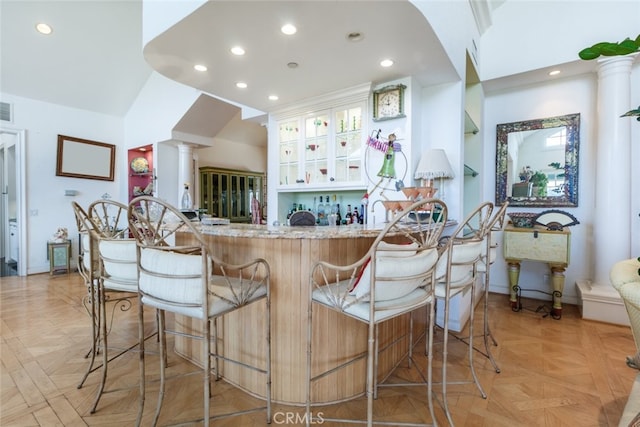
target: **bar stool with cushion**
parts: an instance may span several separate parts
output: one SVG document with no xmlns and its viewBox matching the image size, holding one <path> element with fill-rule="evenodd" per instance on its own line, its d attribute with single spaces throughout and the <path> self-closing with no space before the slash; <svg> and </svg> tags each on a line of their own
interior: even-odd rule
<svg viewBox="0 0 640 427">
<path fill-rule="evenodd" d="M 508 200 L 496 211 L 488 223 L 488 231 L 482 251 L 480 260 L 477 264 L 477 272 L 484 274 L 484 306 L 483 339 L 485 350 L 482 354 L 489 359 L 496 373 L 500 373 L 500 369 L 491 352 L 489 341 L 490 338 L 494 346 L 497 346 L 497 342 L 490 329 L 488 303 L 490 280 L 490 270 L 497 256 L 497 251 L 498 243 L 495 234 L 503 229 L 505 216 L 508 205 Z"/>
<path fill-rule="evenodd" d="M 87 289 L 87 293 L 82 300 L 83 305 L 90 317 L 92 329 L 91 338 L 91 346 L 84 358 L 89 358 L 89 364 L 77 387 L 79 390 L 83 386 L 90 373 L 94 371 L 94 364 L 98 349 L 99 327 L 99 320 L 94 301 L 97 288 L 95 281 L 98 275 L 98 260 L 94 252 L 95 259 L 92 260 L 91 240 L 89 230 L 95 226 L 90 222 L 86 212 L 76 201 L 70 203 L 74 211 L 79 237 L 79 250 L 77 267 Z"/>
<path fill-rule="evenodd" d="M 176 333 L 167 328 L 164 315 L 166 311 L 182 316 L 200 320 L 202 324 L 202 335 L 188 337 L 201 340 L 203 354 L 204 412 L 202 419 L 186 422 L 202 422 L 206 427 L 212 419 L 266 410 L 266 422 L 271 423 L 271 365 L 269 265 L 264 259 L 254 259 L 240 265 L 234 265 L 221 261 L 211 254 L 207 244 L 197 227 L 178 210 L 162 200 L 148 196 L 141 196 L 131 200 L 128 213 L 130 229 L 137 242 L 140 341 L 140 401 L 137 425 L 141 425 L 145 398 L 144 306 L 159 309 L 160 360 L 164 360 L 166 352 L 166 333 Z M 265 376 L 266 406 L 210 416 L 211 359 L 217 363 L 221 361 L 241 366 Z M 211 350 L 211 341 L 216 342 L 215 332 L 217 319 L 258 301 L 265 302 L 265 343 L 255 343 L 260 348 L 264 347 L 264 358 L 257 360 L 234 360 L 218 352 L 215 344 Z M 144 425 L 157 425 L 166 389 L 165 363 L 160 363 L 160 388 L 156 410 L 153 421 Z M 176 247 L 175 238 L 178 231 L 189 233 L 189 244 Z M 216 378 L 221 370 L 216 369 Z"/>
<path fill-rule="evenodd" d="M 442 391 L 441 398 L 449 423 L 453 426 L 453 422 L 447 401 L 447 385 L 474 383 L 483 398 L 487 397 L 477 377 L 473 362 L 473 342 L 475 306 L 474 298 L 475 294 L 476 266 L 481 257 L 482 250 L 488 230 L 488 225 L 493 209 L 493 203 L 485 202 L 480 205 L 465 218 L 451 235 L 447 237 L 437 264 L 435 274 L 436 280 L 435 293 L 436 297 L 444 302 L 443 318 L 442 367 L 442 377 L 441 381 Z M 470 290 L 471 296 L 468 343 L 469 348 L 468 359 L 472 380 L 450 380 L 447 376 L 448 342 L 449 334 L 449 310 L 451 298 Z"/>
<path fill-rule="evenodd" d="M 133 301 L 137 299 L 137 273 L 136 244 L 134 239 L 128 238 L 127 206 L 112 200 L 102 199 L 94 202 L 89 206 L 87 214 L 93 228 L 89 227 L 90 243 L 93 248 L 92 255 L 97 255 L 98 267 L 94 277 L 96 281 L 95 303 L 99 328 L 97 341 L 102 354 L 101 373 L 100 384 L 90 413 L 95 413 L 98 403 L 105 390 L 109 363 L 120 357 L 128 351 L 138 347 L 137 341 L 110 348 L 108 341 L 115 319 L 115 313 L 128 311 L 134 306 Z M 107 315 L 107 304 L 112 305 L 111 316 Z M 124 334 L 125 324 L 121 324 L 121 328 Z M 155 332 L 150 332 L 147 337 L 154 336 Z"/>
<path fill-rule="evenodd" d="M 438 242 L 447 219 L 447 207 L 438 199 L 426 199 L 417 202 L 396 215 L 393 219 L 379 234 L 366 254 L 354 263 L 344 266 L 335 265 L 322 261 L 315 263 L 310 271 L 310 296 L 308 302 L 306 425 L 317 422 L 311 415 L 312 383 L 331 373 L 335 373 L 361 359 L 366 358 L 366 385 L 367 411 L 366 421 L 323 416 L 323 420 L 344 423 L 366 422 L 370 426 L 381 421 L 374 421 L 373 403 L 378 384 L 378 325 L 382 323 L 422 308 L 428 311 L 431 325 L 434 319 L 433 271 L 438 259 Z M 336 366 L 328 366 L 324 371 L 313 364 L 313 305 L 318 305 L 366 324 L 368 340 L 366 352 L 353 355 L 353 359 L 336 361 Z M 425 346 L 427 355 L 426 380 L 421 372 L 421 383 L 426 386 L 426 396 L 431 418 L 431 424 L 422 424 L 389 421 L 389 416 L 384 416 L 386 425 L 436 425 L 431 393 L 431 380 L 433 327 L 428 326 Z M 313 372 L 311 367 L 316 367 L 319 372 Z M 410 341 L 408 355 L 413 345 Z M 438 211 L 437 215 L 429 214 Z"/>
</svg>

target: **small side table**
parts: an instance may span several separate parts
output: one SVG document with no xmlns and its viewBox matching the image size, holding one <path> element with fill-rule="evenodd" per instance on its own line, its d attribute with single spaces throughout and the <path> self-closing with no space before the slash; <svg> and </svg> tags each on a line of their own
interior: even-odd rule
<svg viewBox="0 0 640 427">
<path fill-rule="evenodd" d="M 71 240 L 65 240 L 61 242 L 57 242 L 49 241 L 47 244 L 48 249 L 47 256 L 50 263 L 50 276 L 57 272 L 66 270 L 67 274 L 70 273 L 70 262 Z"/>
<path fill-rule="evenodd" d="M 567 229 L 559 231 L 551 231 L 539 226 L 532 228 L 517 228 L 509 225 L 505 227 L 503 235 L 504 239 L 503 253 L 508 266 L 508 271 L 510 286 L 510 305 L 515 312 L 521 309 L 519 280 L 520 266 L 522 260 L 535 261 L 547 263 L 550 267 L 553 290 L 552 294 L 553 304 L 551 314 L 554 319 L 559 320 L 562 314 L 562 296 L 565 280 L 564 273 L 570 261 L 570 231 Z"/>
</svg>

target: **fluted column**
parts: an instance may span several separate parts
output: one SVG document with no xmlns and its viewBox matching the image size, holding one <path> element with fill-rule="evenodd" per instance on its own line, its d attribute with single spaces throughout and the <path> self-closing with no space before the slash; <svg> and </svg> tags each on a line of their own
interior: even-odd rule
<svg viewBox="0 0 640 427">
<path fill-rule="evenodd" d="M 598 131 L 597 142 L 594 234 L 595 262 L 595 270 L 594 285 L 610 287 L 609 272 L 612 266 L 618 261 L 631 258 L 631 134 L 630 130 L 631 120 L 619 117 L 630 109 L 631 69 L 635 56 L 623 56 L 603 59 L 599 61 L 597 107 Z"/>
<path fill-rule="evenodd" d="M 194 200 L 194 189 L 195 183 L 193 182 L 194 178 L 193 161 L 193 148 L 191 145 L 182 143 L 178 145 L 178 176 L 179 180 L 177 184 L 178 186 L 178 200 L 176 200 L 176 206 L 181 206 L 181 202 L 184 191 L 184 184 L 189 182 L 189 191 L 191 195 L 191 200 Z"/>
</svg>

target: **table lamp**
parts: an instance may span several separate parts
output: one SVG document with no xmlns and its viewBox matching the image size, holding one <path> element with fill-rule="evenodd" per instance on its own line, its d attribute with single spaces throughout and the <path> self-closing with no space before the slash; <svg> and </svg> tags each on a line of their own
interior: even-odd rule
<svg viewBox="0 0 640 427">
<path fill-rule="evenodd" d="M 454 174 L 445 152 L 443 149 L 430 149 L 423 153 L 413 178 L 422 180 L 421 186 L 432 186 L 432 180 L 436 178 L 440 179 L 439 188 L 441 194 L 440 198 L 444 201 L 444 189 L 442 181 L 443 178 L 453 178 Z"/>
</svg>

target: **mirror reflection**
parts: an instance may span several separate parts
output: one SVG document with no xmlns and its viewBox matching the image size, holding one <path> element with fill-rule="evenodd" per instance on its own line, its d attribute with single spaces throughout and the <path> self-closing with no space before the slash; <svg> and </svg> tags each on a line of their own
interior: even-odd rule
<svg viewBox="0 0 640 427">
<path fill-rule="evenodd" d="M 497 125 L 496 186 L 496 203 L 502 204 L 507 199 L 511 206 L 539 206 L 543 207 L 562 206 L 578 206 L 578 160 L 579 138 L 579 113 L 563 116 Z"/>
</svg>

